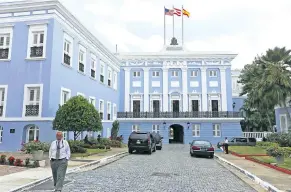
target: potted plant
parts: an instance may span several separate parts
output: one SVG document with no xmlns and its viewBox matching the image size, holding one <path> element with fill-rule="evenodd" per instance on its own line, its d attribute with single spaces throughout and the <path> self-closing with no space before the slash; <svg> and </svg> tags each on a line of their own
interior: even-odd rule
<svg viewBox="0 0 291 192">
<path fill-rule="evenodd" d="M 5 164 L 6 162 L 6 155 L 1 155 L 0 160 L 0 164 Z"/>
<path fill-rule="evenodd" d="M 15 160 L 16 159 L 12 156 L 11 155 L 8 159 L 9 163 L 9 165 L 13 165 Z"/>
<path fill-rule="evenodd" d="M 26 152 L 27 153 L 31 153 L 33 157 L 33 160 L 39 160 L 37 161 L 43 160 L 44 156 L 44 152 L 48 152 L 49 150 L 49 144 L 40 142 L 38 141 L 32 141 L 34 142 L 30 142 L 23 145 L 24 149 Z"/>
<path fill-rule="evenodd" d="M 267 149 L 267 154 L 270 156 L 274 157 L 276 160 L 278 164 L 280 164 L 284 163 L 284 157 L 285 153 L 284 149 L 280 148 L 281 147 L 273 146 L 275 147 L 271 147 Z"/>
</svg>

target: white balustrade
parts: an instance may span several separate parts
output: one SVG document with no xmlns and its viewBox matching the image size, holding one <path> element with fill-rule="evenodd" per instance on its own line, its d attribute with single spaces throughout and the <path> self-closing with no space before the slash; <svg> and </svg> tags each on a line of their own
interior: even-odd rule
<svg viewBox="0 0 291 192">
<path fill-rule="evenodd" d="M 266 137 L 270 134 L 272 134 L 272 132 L 243 132 L 243 137 L 251 138 L 255 138 L 258 140 L 256 141 L 261 141 L 263 137 Z"/>
</svg>

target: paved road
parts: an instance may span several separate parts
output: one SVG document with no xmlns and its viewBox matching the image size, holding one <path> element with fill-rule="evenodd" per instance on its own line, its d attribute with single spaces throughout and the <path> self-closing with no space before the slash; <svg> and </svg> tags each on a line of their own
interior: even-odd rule
<svg viewBox="0 0 291 192">
<path fill-rule="evenodd" d="M 162 151 L 157 151 L 151 155 L 143 154 L 132 154 L 121 159 L 116 162 L 95 170 L 80 173 L 68 176 L 66 179 L 72 181 L 65 186 L 63 192 L 94 192 L 98 191 L 107 192 L 197 192 L 255 192 L 255 191 L 219 164 L 214 159 L 196 158 L 189 156 L 189 145 L 170 145 L 164 147 Z"/>
</svg>

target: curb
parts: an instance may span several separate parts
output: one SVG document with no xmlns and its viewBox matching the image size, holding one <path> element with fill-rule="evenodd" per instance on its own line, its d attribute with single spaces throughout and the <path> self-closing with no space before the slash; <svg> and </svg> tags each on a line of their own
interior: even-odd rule
<svg viewBox="0 0 291 192">
<path fill-rule="evenodd" d="M 110 160 L 114 158 L 118 158 L 118 159 L 127 155 L 128 155 L 128 152 L 123 152 L 107 157 L 82 165 L 72 169 L 68 170 L 66 174 L 70 174 L 81 170 L 85 168 L 87 168 L 98 164 L 105 163 Z M 17 192 L 34 187 L 35 186 L 45 182 L 51 179 L 53 177 L 51 176 L 47 176 L 47 177 L 34 181 L 24 185 L 11 190 L 8 192 Z M 110 163 L 109 161 L 108 163 Z"/>
<path fill-rule="evenodd" d="M 229 165 L 240 171 L 241 173 L 245 175 L 250 179 L 261 186 L 263 188 L 269 192 L 283 192 L 269 183 L 261 179 L 255 175 L 239 167 L 238 166 L 215 154 L 214 156 L 220 161 Z"/>
</svg>

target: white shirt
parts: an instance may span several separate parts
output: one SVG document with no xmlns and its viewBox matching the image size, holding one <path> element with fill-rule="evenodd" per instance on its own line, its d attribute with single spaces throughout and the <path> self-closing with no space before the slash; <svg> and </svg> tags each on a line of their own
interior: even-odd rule
<svg viewBox="0 0 291 192">
<path fill-rule="evenodd" d="M 228 139 L 227 140 L 226 138 L 225 143 L 228 143 Z"/>
<path fill-rule="evenodd" d="M 65 159 L 69 160 L 70 159 L 71 151 L 70 153 L 70 148 L 68 142 L 65 140 L 60 140 L 60 145 L 59 143 L 60 151 L 60 155 L 59 159 L 67 158 Z M 49 159 L 56 159 L 56 155 L 57 151 L 58 140 L 56 140 L 52 142 L 49 150 Z"/>
</svg>

